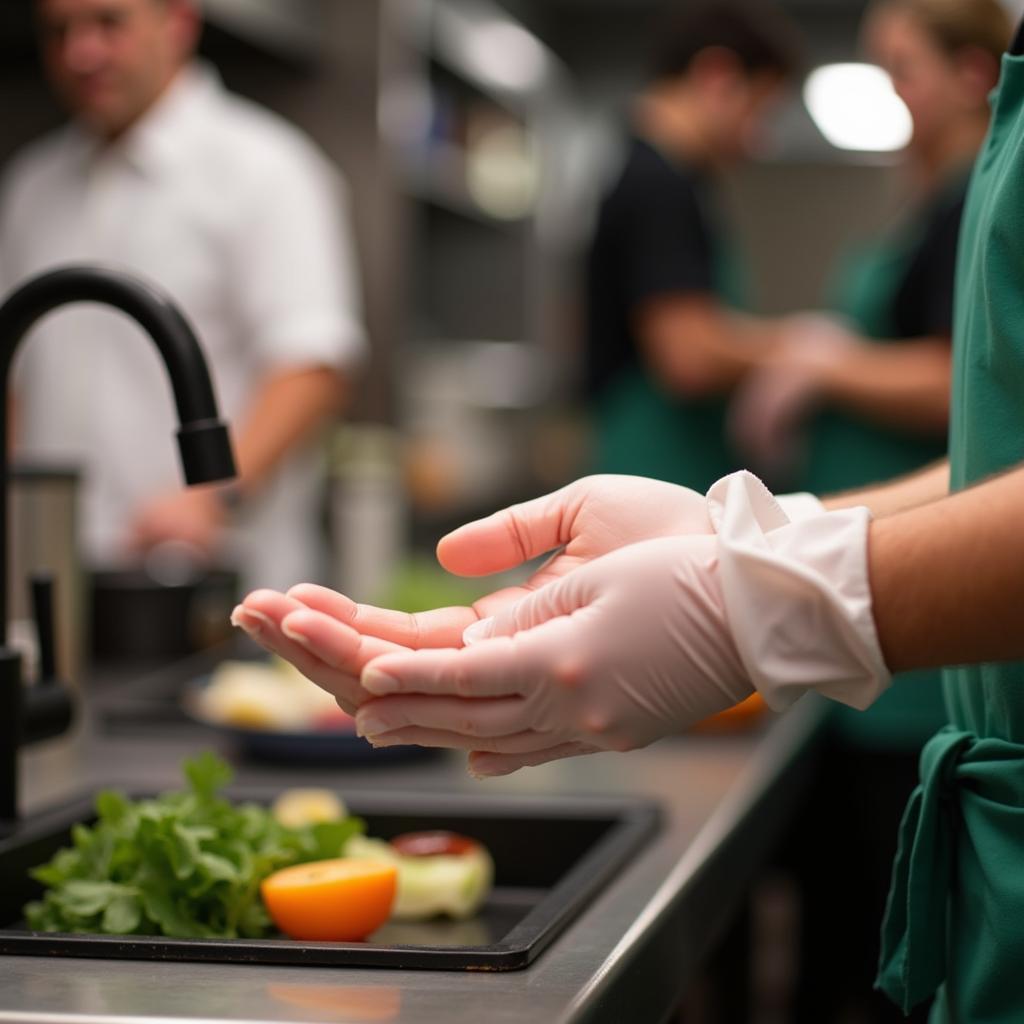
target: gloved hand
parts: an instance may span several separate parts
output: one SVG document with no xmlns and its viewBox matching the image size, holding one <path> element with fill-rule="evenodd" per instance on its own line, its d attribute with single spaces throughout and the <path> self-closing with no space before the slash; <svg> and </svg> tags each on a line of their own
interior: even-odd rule
<svg viewBox="0 0 1024 1024">
<path fill-rule="evenodd" d="M 787 318 L 781 330 L 782 344 L 765 365 L 750 374 L 737 390 L 730 404 L 727 427 L 731 439 L 751 467 L 771 479 L 785 477 L 799 461 L 804 440 L 803 427 L 820 399 L 820 382 L 823 371 L 858 342 L 844 325 L 834 318 L 818 314 L 805 313 Z"/>
<path fill-rule="evenodd" d="M 479 774 L 498 774 L 513 762 L 516 767 L 569 754 L 639 748 L 739 702 L 753 690 L 734 644 L 722 600 L 714 537 L 648 540 L 597 558 L 466 631 L 469 648 L 387 656 L 372 662 L 363 676 L 363 686 L 377 696 L 399 688 L 405 697 L 387 697 L 364 705 L 356 719 L 359 730 L 380 746 L 401 743 L 472 748 L 490 753 L 474 755 L 473 768 Z"/>
<path fill-rule="evenodd" d="M 572 754 L 642 746 L 739 701 L 756 685 L 771 707 L 781 710 L 810 689 L 861 708 L 874 701 L 890 679 L 875 636 L 867 574 L 867 509 L 827 513 L 792 524 L 769 492 L 751 474 L 738 473 L 714 485 L 707 500 L 718 538 L 697 537 L 644 542 L 594 561 L 468 630 L 465 649 L 425 651 L 383 657 L 369 664 L 362 678 L 364 688 L 380 698 L 362 706 L 356 724 L 378 744 L 413 743 L 471 749 L 471 770 L 480 775 L 500 774 Z"/>
<path fill-rule="evenodd" d="M 413 649 L 462 646 L 463 631 L 481 618 L 489 617 L 601 555 L 631 543 L 652 538 L 711 533 L 713 529 L 704 497 L 692 490 L 645 478 L 603 475 L 581 479 L 553 493 L 504 510 L 452 532 L 438 544 L 438 559 L 447 570 L 462 576 L 483 576 L 507 570 L 548 551 L 559 550 L 521 586 L 497 590 L 470 607 L 445 608 L 412 615 L 357 603 L 329 589 L 305 583 L 292 588 L 286 595 L 264 590 L 248 595 L 231 620 L 270 650 L 293 662 L 304 674 L 337 696 L 343 709 L 351 713 L 367 696 L 359 687 L 359 675 L 368 661 L 383 654 Z"/>
</svg>

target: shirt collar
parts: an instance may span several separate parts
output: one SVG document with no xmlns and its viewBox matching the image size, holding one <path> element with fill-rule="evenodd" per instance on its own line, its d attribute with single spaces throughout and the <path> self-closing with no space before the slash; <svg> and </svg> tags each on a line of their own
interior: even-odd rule
<svg viewBox="0 0 1024 1024">
<path fill-rule="evenodd" d="M 224 91 L 219 75 L 210 65 L 194 62 L 181 70 L 159 99 L 127 133 L 110 147 L 82 127 L 72 126 L 70 142 L 73 152 L 88 166 L 107 156 L 122 159 L 143 175 L 155 177 L 172 172 L 188 157 L 189 145 L 188 135 L 196 122 Z"/>
</svg>

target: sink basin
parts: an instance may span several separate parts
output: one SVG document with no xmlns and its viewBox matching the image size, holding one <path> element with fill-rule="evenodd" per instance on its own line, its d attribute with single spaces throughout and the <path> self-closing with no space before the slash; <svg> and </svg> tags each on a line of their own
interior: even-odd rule
<svg viewBox="0 0 1024 1024">
<path fill-rule="evenodd" d="M 11 954 L 329 966 L 357 966 L 451 970 L 512 970 L 526 967 L 597 894 L 658 829 L 657 805 L 635 800 L 580 798 L 488 798 L 460 795 L 362 793 L 345 791 L 344 799 L 351 812 L 365 819 L 369 835 L 386 838 L 408 831 L 443 828 L 476 837 L 490 849 L 496 867 L 493 893 L 474 919 L 462 922 L 439 920 L 417 923 L 390 922 L 363 943 L 305 943 L 282 939 L 247 940 L 173 939 L 164 937 L 87 935 L 27 931 L 20 908 L 41 891 L 28 872 L 69 842 L 72 825 L 94 820 L 91 799 L 83 798 L 20 823 L 14 833 L 0 839 L 0 954 Z M 228 796 L 270 803 L 275 792 L 233 789 Z"/>
</svg>

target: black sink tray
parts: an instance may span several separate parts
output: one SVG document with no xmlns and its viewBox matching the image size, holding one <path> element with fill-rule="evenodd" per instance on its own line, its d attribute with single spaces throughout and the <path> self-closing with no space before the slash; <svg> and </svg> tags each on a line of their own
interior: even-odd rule
<svg viewBox="0 0 1024 1024">
<path fill-rule="evenodd" d="M 392 794 L 344 791 L 344 799 L 351 812 L 366 820 L 368 834 L 383 838 L 414 830 L 443 828 L 471 835 L 487 845 L 495 860 L 495 887 L 481 911 L 469 922 L 388 923 L 364 943 L 306 943 L 283 939 L 246 940 L 174 939 L 164 937 L 89 935 L 27 931 L 20 912 L 25 902 L 38 896 L 41 888 L 27 873 L 69 842 L 71 825 L 95 820 L 91 798 L 83 798 L 20 823 L 13 834 L 0 839 L 0 954 L 45 955 L 131 959 L 447 970 L 513 970 L 527 967 L 658 829 L 659 813 L 655 803 L 615 798 L 513 797 L 482 798 L 474 795 Z M 230 797 L 270 803 L 276 792 L 233 789 Z"/>
</svg>

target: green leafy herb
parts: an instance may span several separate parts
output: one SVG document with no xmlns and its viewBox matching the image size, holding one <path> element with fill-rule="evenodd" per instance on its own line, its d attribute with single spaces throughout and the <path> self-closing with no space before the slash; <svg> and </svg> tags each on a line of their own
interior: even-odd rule
<svg viewBox="0 0 1024 1024">
<path fill-rule="evenodd" d="M 159 935 L 186 938 L 262 937 L 273 930 L 259 895 L 260 882 L 272 872 L 292 864 L 340 856 L 349 838 L 363 831 L 363 823 L 356 817 L 290 829 L 279 824 L 267 808 L 252 803 L 234 804 L 218 795 L 233 775 L 228 765 L 208 752 L 184 763 L 187 790 L 135 802 L 114 791 L 100 792 L 95 802 L 97 821 L 92 826 L 76 825 L 72 832 L 72 846 L 59 850 L 49 862 L 32 870 L 32 876 L 47 887 L 42 899 L 24 907 L 29 927 L 43 931 Z"/>
</svg>

